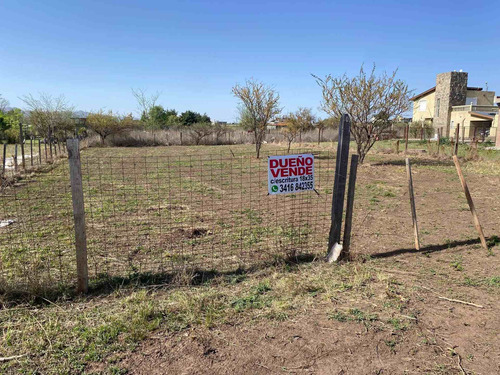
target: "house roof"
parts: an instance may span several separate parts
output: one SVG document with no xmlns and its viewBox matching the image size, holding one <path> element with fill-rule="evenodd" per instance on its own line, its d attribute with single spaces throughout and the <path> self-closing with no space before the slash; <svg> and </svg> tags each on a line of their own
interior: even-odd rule
<svg viewBox="0 0 500 375">
<path fill-rule="evenodd" d="M 411 98 L 410 97 L 410 101 L 414 101 L 433 92 L 434 92 L 436 88 L 435 86 L 431 88 Z"/>
<path fill-rule="evenodd" d="M 415 101 L 422 97 L 427 95 L 430 94 L 435 91 L 436 87 L 435 86 L 431 88 L 411 98 L 410 97 L 410 101 Z M 474 91 L 482 91 L 483 89 L 484 88 L 476 87 L 467 87 L 467 90 Z"/>
<path fill-rule="evenodd" d="M 493 120 L 493 117 L 491 116 L 476 112 L 470 111 L 469 112 L 469 113 L 471 116 L 487 120 Z"/>
</svg>

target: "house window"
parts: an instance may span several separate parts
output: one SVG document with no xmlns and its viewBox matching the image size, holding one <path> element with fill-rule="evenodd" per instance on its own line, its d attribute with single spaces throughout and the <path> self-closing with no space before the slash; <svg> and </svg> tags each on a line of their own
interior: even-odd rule
<svg viewBox="0 0 500 375">
<path fill-rule="evenodd" d="M 427 100 L 420 100 L 419 103 L 419 111 L 421 112 L 426 111 L 427 107 Z"/>
<path fill-rule="evenodd" d="M 440 109 L 440 99 L 437 99 L 436 106 L 436 117 L 439 117 Z"/>
<path fill-rule="evenodd" d="M 476 97 L 467 97 L 466 99 L 466 103 L 464 104 L 469 105 L 477 105 L 477 102 L 478 98 Z"/>
</svg>

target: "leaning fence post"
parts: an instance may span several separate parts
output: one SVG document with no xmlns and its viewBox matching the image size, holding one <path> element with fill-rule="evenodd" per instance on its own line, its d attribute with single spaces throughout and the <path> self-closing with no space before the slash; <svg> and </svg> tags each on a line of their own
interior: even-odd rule
<svg viewBox="0 0 500 375">
<path fill-rule="evenodd" d="M 341 233 L 343 209 L 347 176 L 347 168 L 349 152 L 350 130 L 351 121 L 348 115 L 344 114 L 341 118 L 339 129 L 339 135 L 336 159 L 336 165 L 332 198 L 331 225 L 329 234 L 328 253 L 332 255 L 333 251 L 334 245 L 340 243 L 340 237 Z"/>
<path fill-rule="evenodd" d="M 487 251 L 488 247 L 484 235 L 479 219 L 476 212 L 475 207 L 466 182 L 462 172 L 460 164 L 456 155 L 454 155 L 453 160 L 457 170 L 458 175 L 468 203 L 470 210 L 472 214 L 475 226 L 480 238 L 481 244 Z"/>
<path fill-rule="evenodd" d="M 461 125 L 457 124 L 456 131 L 455 141 L 453 155 L 457 155 L 458 154 L 458 150 L 460 130 L 460 126 Z"/>
<path fill-rule="evenodd" d="M 353 208 L 354 199 L 355 191 L 355 187 L 357 172 L 358 160 L 359 156 L 354 153 L 351 157 L 351 161 L 349 177 L 349 181 L 347 197 L 346 210 L 345 226 L 344 230 L 343 243 L 343 257 L 349 260 L 350 256 L 349 252 L 350 250 L 350 245 L 352 224 Z"/>
<path fill-rule="evenodd" d="M 82 181 L 81 167 L 79 147 L 79 143 L 78 139 L 68 139 L 67 143 L 68 157 L 70 169 L 71 188 L 73 209 L 75 236 L 77 271 L 77 291 L 80 293 L 86 293 L 88 290 L 88 276 L 87 253 L 87 249 L 84 206 L 83 186 Z"/>
<path fill-rule="evenodd" d="M 416 212 L 414 194 L 412 176 L 410 163 L 409 158 L 406 158 L 406 167 L 408 182 L 409 194 L 410 198 L 411 210 L 413 225 L 414 231 L 415 249 L 420 251 L 420 246 L 418 229 L 418 225 Z"/>
</svg>

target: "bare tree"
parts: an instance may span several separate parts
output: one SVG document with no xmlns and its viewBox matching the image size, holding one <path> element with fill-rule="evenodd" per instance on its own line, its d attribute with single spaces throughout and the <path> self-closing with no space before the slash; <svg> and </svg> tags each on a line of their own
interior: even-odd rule
<svg viewBox="0 0 500 375">
<path fill-rule="evenodd" d="M 216 144 L 219 144 L 220 140 L 220 138 L 229 132 L 231 130 L 229 130 L 227 125 L 219 122 L 215 122 L 215 123 L 213 126 L 213 133 L 215 134 L 215 138 Z"/>
<path fill-rule="evenodd" d="M 296 112 L 290 114 L 289 121 L 294 122 L 295 126 L 298 130 L 299 140 L 300 144 L 302 141 L 302 133 L 306 132 L 310 130 L 314 127 L 316 121 L 316 117 L 312 114 L 312 110 L 309 108 L 300 107 Z"/>
<path fill-rule="evenodd" d="M 73 123 L 71 119 L 73 112 L 73 107 L 69 105 L 65 97 L 62 95 L 54 97 L 46 93 L 40 93 L 38 98 L 37 98 L 30 94 L 24 96 L 20 98 L 26 105 L 29 111 L 29 119 L 32 125 L 38 134 L 48 139 L 53 139 L 62 136 L 64 132 L 73 129 Z"/>
<path fill-rule="evenodd" d="M 0 112 L 1 112 L 5 113 L 9 105 L 9 103 L 7 99 L 3 98 L 1 94 L 0 95 Z"/>
<path fill-rule="evenodd" d="M 397 70 L 389 75 L 385 72 L 380 76 L 375 76 L 375 64 L 368 75 L 362 65 L 358 75 L 351 78 L 346 75 L 339 77 L 328 75 L 323 79 L 313 75 L 322 90 L 323 99 L 321 108 L 330 115 L 338 118 L 345 113 L 351 117 L 351 132 L 357 144 L 357 149 L 361 164 L 364 160 L 365 156 L 383 132 L 390 128 L 392 122 L 397 116 L 402 114 L 410 108 L 410 96 L 411 92 L 405 82 L 396 78 Z"/>
<path fill-rule="evenodd" d="M 212 134 L 214 130 L 214 129 L 211 123 L 195 123 L 188 127 L 187 127 L 189 135 L 194 141 L 197 146 L 201 143 L 202 139 Z"/>
<path fill-rule="evenodd" d="M 265 139 L 267 127 L 270 121 L 282 111 L 279 105 L 279 94 L 272 88 L 254 79 L 250 79 L 242 86 L 238 84 L 232 88 L 233 95 L 241 100 L 240 113 L 240 120 L 243 127 L 247 130 L 253 132 L 256 148 L 256 157 L 260 158 L 260 151 L 262 144 Z"/>
<path fill-rule="evenodd" d="M 286 126 L 284 127 L 282 131 L 287 142 L 288 147 L 287 150 L 288 154 L 290 151 L 291 145 L 292 143 L 296 138 L 300 130 L 297 122 L 292 120 L 291 119 L 292 115 L 291 113 L 286 121 Z"/>
<path fill-rule="evenodd" d="M 340 120 L 338 118 L 334 117 L 329 117 L 325 119 L 318 120 L 315 125 L 318 130 L 318 145 L 320 144 L 322 137 L 323 134 L 325 129 L 330 128 L 334 129 L 339 126 L 339 124 Z"/>
<path fill-rule="evenodd" d="M 151 116 L 152 109 L 157 105 L 158 98 L 162 94 L 159 92 L 149 95 L 147 95 L 145 90 L 141 89 L 132 89 L 132 93 L 136 100 L 138 105 L 138 110 L 141 117 L 141 121 L 143 122 L 145 127 L 150 128 L 160 128 L 159 124 L 155 124 L 155 118 Z"/>
</svg>

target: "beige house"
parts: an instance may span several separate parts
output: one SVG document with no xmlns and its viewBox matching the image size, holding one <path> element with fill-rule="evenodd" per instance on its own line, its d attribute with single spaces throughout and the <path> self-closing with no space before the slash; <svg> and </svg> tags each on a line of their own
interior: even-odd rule
<svg viewBox="0 0 500 375">
<path fill-rule="evenodd" d="M 440 130 L 443 137 L 453 137 L 458 125 L 461 138 L 471 139 L 476 138 L 480 139 L 484 137 L 493 140 L 497 138 L 500 114 L 499 99 L 493 91 L 485 91 L 481 88 L 467 86 L 468 74 L 464 72 L 449 72 L 437 74 L 436 86 L 413 97 L 413 122 L 422 121 L 432 125 L 437 132 Z"/>
</svg>

